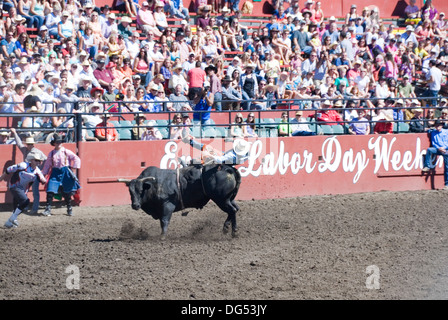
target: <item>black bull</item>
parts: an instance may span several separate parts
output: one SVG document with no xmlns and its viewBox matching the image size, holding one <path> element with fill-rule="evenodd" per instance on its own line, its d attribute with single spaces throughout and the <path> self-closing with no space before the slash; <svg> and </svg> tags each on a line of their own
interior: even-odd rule
<svg viewBox="0 0 448 320">
<path fill-rule="evenodd" d="M 193 165 L 175 170 L 171 169 L 162 169 L 152 166 L 147 168 L 135 179 L 118 179 L 119 183 L 124 181 L 129 188 L 133 210 L 141 209 L 155 219 L 160 221 L 163 239 L 166 235 L 169 223 L 173 212 L 180 211 L 186 208 L 202 209 L 212 199 L 228 216 L 224 224 L 223 232 L 228 233 L 230 223 L 232 227 L 232 236 L 237 236 L 236 212 L 240 209 L 234 200 L 238 192 L 241 181 L 241 177 L 237 169 L 231 166 L 211 164 L 213 165 Z"/>
</svg>

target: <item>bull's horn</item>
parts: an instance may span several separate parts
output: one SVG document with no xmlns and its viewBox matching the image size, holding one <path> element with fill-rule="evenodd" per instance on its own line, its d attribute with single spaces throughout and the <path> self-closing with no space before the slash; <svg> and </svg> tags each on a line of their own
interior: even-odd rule
<svg viewBox="0 0 448 320">
<path fill-rule="evenodd" d="M 129 185 L 132 180 L 130 179 L 120 179 L 122 178 L 116 180 L 119 182 L 122 182 L 126 184 L 127 185 Z"/>
<path fill-rule="evenodd" d="M 143 183 L 147 181 L 154 181 L 157 179 L 154 177 L 150 176 L 148 177 L 142 178 L 139 180 Z"/>
</svg>

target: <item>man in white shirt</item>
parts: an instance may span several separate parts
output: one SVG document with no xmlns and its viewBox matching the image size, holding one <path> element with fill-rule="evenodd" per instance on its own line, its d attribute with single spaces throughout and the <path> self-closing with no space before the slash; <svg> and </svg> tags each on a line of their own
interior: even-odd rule
<svg viewBox="0 0 448 320">
<path fill-rule="evenodd" d="M 113 33 L 118 34 L 118 26 L 115 20 L 116 20 L 116 17 L 114 13 L 109 13 L 107 17 L 107 21 L 104 22 L 104 24 L 102 24 L 102 32 L 105 38 L 108 39 L 112 32 Z"/>
<path fill-rule="evenodd" d="M 428 73 L 427 74 L 426 78 L 428 82 L 428 90 L 426 90 L 425 96 L 428 97 L 437 97 L 439 92 L 441 88 L 442 77 L 442 73 L 440 69 L 438 68 L 438 64 L 436 60 L 430 60 L 429 65 L 430 68 Z M 437 106 L 437 101 L 436 99 L 432 99 L 432 106 L 435 107 Z"/>
<path fill-rule="evenodd" d="M 305 123 L 308 121 L 302 117 L 303 113 L 303 111 L 297 111 L 295 115 L 295 118 L 290 121 L 291 126 L 292 136 L 307 136 L 316 135 L 316 132 L 311 131 L 309 124 Z"/>
<path fill-rule="evenodd" d="M 414 32 L 414 30 L 413 26 L 409 25 L 406 27 L 406 31 L 401 35 L 401 39 L 405 42 L 406 46 L 407 46 L 409 42 L 411 42 L 415 44 L 416 46 L 418 45 L 418 41 Z"/>
</svg>

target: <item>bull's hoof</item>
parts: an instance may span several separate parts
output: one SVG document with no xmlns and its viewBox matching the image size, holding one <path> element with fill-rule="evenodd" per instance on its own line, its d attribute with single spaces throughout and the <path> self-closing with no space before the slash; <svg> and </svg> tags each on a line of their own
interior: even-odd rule
<svg viewBox="0 0 448 320">
<path fill-rule="evenodd" d="M 163 241 L 165 241 L 167 236 L 165 235 L 167 234 L 161 234 L 160 240 Z"/>
<path fill-rule="evenodd" d="M 232 238 L 238 238 L 239 237 L 239 233 L 238 230 L 232 230 Z"/>
<path fill-rule="evenodd" d="M 223 230 L 223 234 L 228 234 L 229 230 L 229 225 L 224 224 Z"/>
</svg>

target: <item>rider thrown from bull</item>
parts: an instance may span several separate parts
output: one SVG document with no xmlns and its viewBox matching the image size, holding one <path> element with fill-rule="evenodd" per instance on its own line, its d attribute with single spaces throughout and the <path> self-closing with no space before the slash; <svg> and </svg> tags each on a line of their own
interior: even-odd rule
<svg viewBox="0 0 448 320">
<path fill-rule="evenodd" d="M 249 159 L 249 152 L 251 147 L 251 143 L 243 139 L 236 139 L 234 140 L 232 149 L 222 153 L 208 145 L 196 141 L 192 135 L 188 134 L 185 129 L 183 132 L 183 137 L 182 141 L 185 143 L 189 143 L 192 147 L 201 151 L 202 151 L 202 156 L 203 164 L 212 164 L 210 163 L 218 164 L 237 165 L 242 164 Z"/>
<path fill-rule="evenodd" d="M 13 196 L 14 209 L 13 213 L 4 225 L 7 228 L 14 228 L 19 226 L 17 219 L 19 214 L 27 207 L 30 202 L 27 193 L 32 184 L 41 182 L 42 184 L 46 184 L 46 179 L 39 168 L 39 166 L 45 158 L 41 152 L 31 151 L 24 162 L 7 167 L 5 172 L 0 177 L 0 181 L 4 180 L 7 174 L 12 174 L 8 187 Z"/>
</svg>

